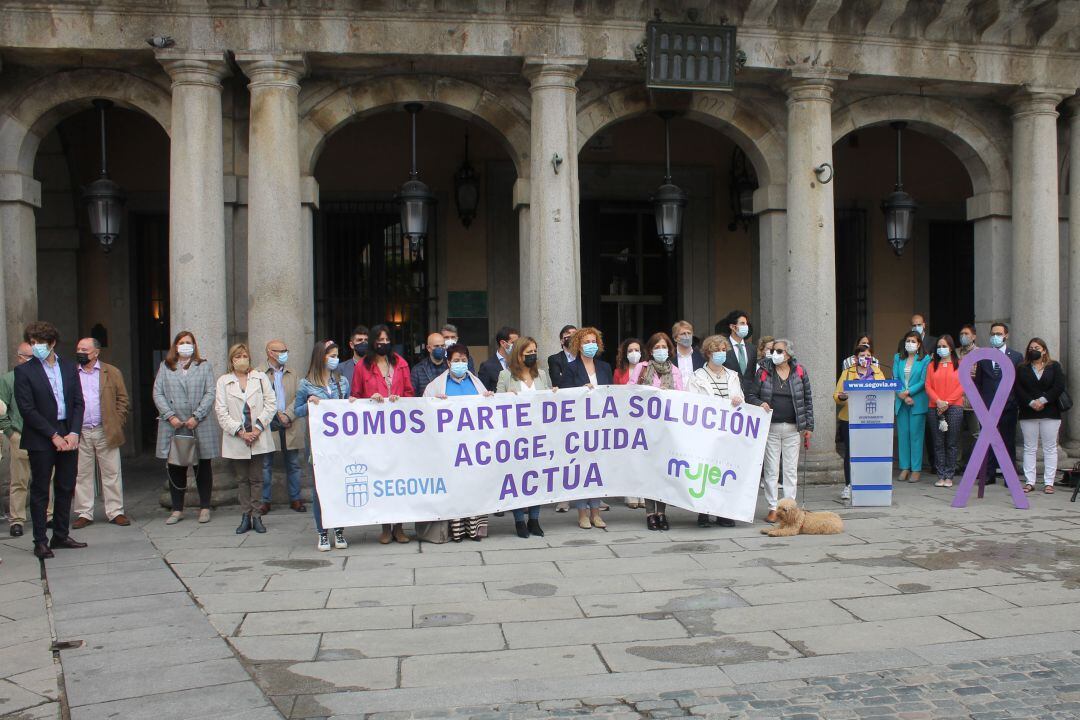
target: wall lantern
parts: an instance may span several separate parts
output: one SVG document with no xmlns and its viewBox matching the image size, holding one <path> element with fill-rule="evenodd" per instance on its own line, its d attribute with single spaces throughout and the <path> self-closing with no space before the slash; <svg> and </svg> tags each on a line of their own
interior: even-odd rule
<svg viewBox="0 0 1080 720">
<path fill-rule="evenodd" d="M 654 208 L 658 236 L 662 242 L 666 251 L 669 255 L 673 252 L 676 239 L 681 235 L 684 208 L 687 204 L 687 194 L 671 182 L 670 155 L 670 136 L 669 125 L 673 113 L 665 111 L 658 114 L 664 119 L 666 170 L 663 183 L 651 198 Z"/>
<path fill-rule="evenodd" d="M 918 206 L 912 197 L 903 190 L 901 158 L 901 139 L 902 131 L 906 126 L 906 122 L 894 122 L 890 124 L 896 131 L 896 146 L 897 172 L 895 188 L 882 202 L 882 210 L 885 216 L 886 235 L 889 243 L 897 256 L 902 255 L 905 246 L 911 239 L 914 217 Z"/>
<path fill-rule="evenodd" d="M 459 219 L 465 228 L 469 227 L 476 216 L 479 200 L 479 177 L 469 162 L 469 139 L 468 132 L 466 129 L 465 142 L 465 157 L 463 163 L 454 176 L 455 197 Z"/>
<path fill-rule="evenodd" d="M 90 231 L 102 246 L 103 252 L 109 253 L 119 237 L 123 218 L 126 195 L 120 186 L 110 180 L 107 173 L 106 110 L 114 104 L 110 100 L 94 99 L 93 106 L 99 110 L 101 142 L 101 164 L 100 177 L 82 189 L 82 199 L 88 210 Z"/>
<path fill-rule="evenodd" d="M 752 175 L 750 162 L 741 148 L 735 147 L 732 155 L 729 185 L 730 204 L 732 215 L 732 220 L 727 227 L 731 231 L 735 231 L 740 223 L 746 231 L 754 216 L 753 207 L 753 196 L 759 185 Z"/>
<path fill-rule="evenodd" d="M 416 155 L 416 117 L 423 107 L 420 103 L 408 103 L 403 107 L 411 116 L 411 137 L 412 159 L 409 180 L 405 182 L 395 199 L 400 205 L 402 232 L 408 239 L 411 252 L 417 252 L 427 234 L 428 222 L 428 212 L 433 200 L 433 196 L 426 185 L 418 179 Z"/>
</svg>

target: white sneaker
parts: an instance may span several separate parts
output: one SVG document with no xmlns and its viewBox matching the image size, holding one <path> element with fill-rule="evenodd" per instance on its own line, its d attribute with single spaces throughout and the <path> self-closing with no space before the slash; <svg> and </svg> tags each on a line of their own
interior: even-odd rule
<svg viewBox="0 0 1080 720">
<path fill-rule="evenodd" d="M 333 547 L 336 549 L 348 549 L 348 544 L 343 534 L 343 528 L 335 528 L 333 536 Z"/>
<path fill-rule="evenodd" d="M 173 525 L 179 523 L 183 518 L 183 513 L 180 511 L 173 511 L 170 515 L 165 522 L 166 525 Z"/>
<path fill-rule="evenodd" d="M 330 551 L 331 546 L 327 531 L 323 531 L 318 533 L 317 551 L 324 552 Z"/>
<path fill-rule="evenodd" d="M 850 486 L 845 486 L 841 492 L 840 497 L 843 500 L 851 500 L 851 490 Z"/>
</svg>

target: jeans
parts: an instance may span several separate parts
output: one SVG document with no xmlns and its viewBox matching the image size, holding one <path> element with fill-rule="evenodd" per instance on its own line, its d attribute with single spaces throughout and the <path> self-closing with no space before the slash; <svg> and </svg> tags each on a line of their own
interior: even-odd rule
<svg viewBox="0 0 1080 720">
<path fill-rule="evenodd" d="M 765 498 L 770 510 L 775 510 L 778 503 L 778 482 L 781 468 L 780 463 L 782 459 L 784 477 L 783 486 L 784 498 L 795 498 L 797 487 L 797 477 L 800 446 L 800 434 L 795 423 L 780 423 L 770 426 L 764 459 Z"/>
<path fill-rule="evenodd" d="M 325 529 L 322 524 L 322 519 L 321 506 L 317 489 L 313 484 L 312 498 L 313 500 L 312 506 L 315 525 L 318 532 L 322 533 Z"/>
<path fill-rule="evenodd" d="M 516 509 L 512 511 L 514 516 L 515 522 L 524 522 L 527 511 L 529 520 L 538 520 L 540 513 L 540 506 L 533 506 L 526 509 Z"/>
<path fill-rule="evenodd" d="M 963 411 L 961 406 L 950 406 L 943 415 L 938 415 L 934 409 L 930 418 L 935 448 L 934 456 L 937 463 L 936 467 L 939 478 L 945 480 L 952 480 L 955 474 L 959 452 L 959 443 L 961 428 L 963 421 Z M 945 432 L 938 428 L 942 420 L 947 422 L 948 428 Z"/>
<path fill-rule="evenodd" d="M 665 502 L 648 499 L 645 499 L 645 509 L 647 515 L 662 514 L 666 512 L 666 508 L 667 506 Z"/>
<path fill-rule="evenodd" d="M 592 498 L 594 499 L 578 500 L 573 502 L 573 506 L 578 510 L 587 509 L 592 509 L 596 510 L 600 508 L 602 501 L 600 498 Z"/>
<path fill-rule="evenodd" d="M 262 502 L 269 504 L 271 500 L 272 483 L 274 458 L 279 452 L 284 456 L 288 493 L 290 501 L 300 500 L 301 478 L 301 472 L 300 449 L 294 450 L 284 450 L 267 453 L 263 456 L 262 463 L 263 480 L 262 489 Z M 282 447 L 284 447 L 284 431 L 282 431 Z"/>
<path fill-rule="evenodd" d="M 1036 465 L 1038 444 L 1041 440 L 1043 448 L 1044 471 L 1043 476 L 1045 486 L 1053 486 L 1057 469 L 1058 455 L 1058 435 L 1061 424 L 1061 419 L 1043 418 L 1045 419 L 1025 419 L 1019 421 L 1024 443 L 1023 467 L 1025 478 L 1025 484 L 1035 486 L 1037 478 L 1037 470 Z"/>
</svg>

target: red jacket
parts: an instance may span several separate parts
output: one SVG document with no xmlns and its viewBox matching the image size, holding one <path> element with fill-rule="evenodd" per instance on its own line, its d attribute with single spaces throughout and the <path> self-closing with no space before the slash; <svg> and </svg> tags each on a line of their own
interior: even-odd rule
<svg viewBox="0 0 1080 720">
<path fill-rule="evenodd" d="M 932 360 L 928 365 L 927 370 L 925 387 L 931 408 L 936 407 L 937 400 L 944 400 L 951 406 L 962 406 L 964 395 L 959 378 L 957 363 L 941 364 L 936 366 Z"/>
<path fill-rule="evenodd" d="M 353 374 L 351 385 L 351 396 L 359 398 L 370 398 L 376 394 L 386 397 L 393 395 L 404 397 L 414 397 L 415 393 L 411 381 L 411 374 L 407 362 L 399 355 L 395 355 L 396 359 L 389 393 L 387 390 L 386 383 L 376 363 L 369 368 L 364 360 L 357 362 Z"/>
</svg>

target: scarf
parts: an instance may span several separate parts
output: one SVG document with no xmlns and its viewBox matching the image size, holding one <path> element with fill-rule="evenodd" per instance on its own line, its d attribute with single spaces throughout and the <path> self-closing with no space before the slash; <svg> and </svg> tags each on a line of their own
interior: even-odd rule
<svg viewBox="0 0 1080 720">
<path fill-rule="evenodd" d="M 661 381 L 660 386 L 661 389 L 674 389 L 674 384 L 672 372 L 672 364 L 670 360 L 663 363 L 659 363 L 654 360 L 648 362 L 648 365 L 639 377 L 638 384 L 645 385 L 652 385 L 655 377 L 659 376 Z"/>
</svg>

